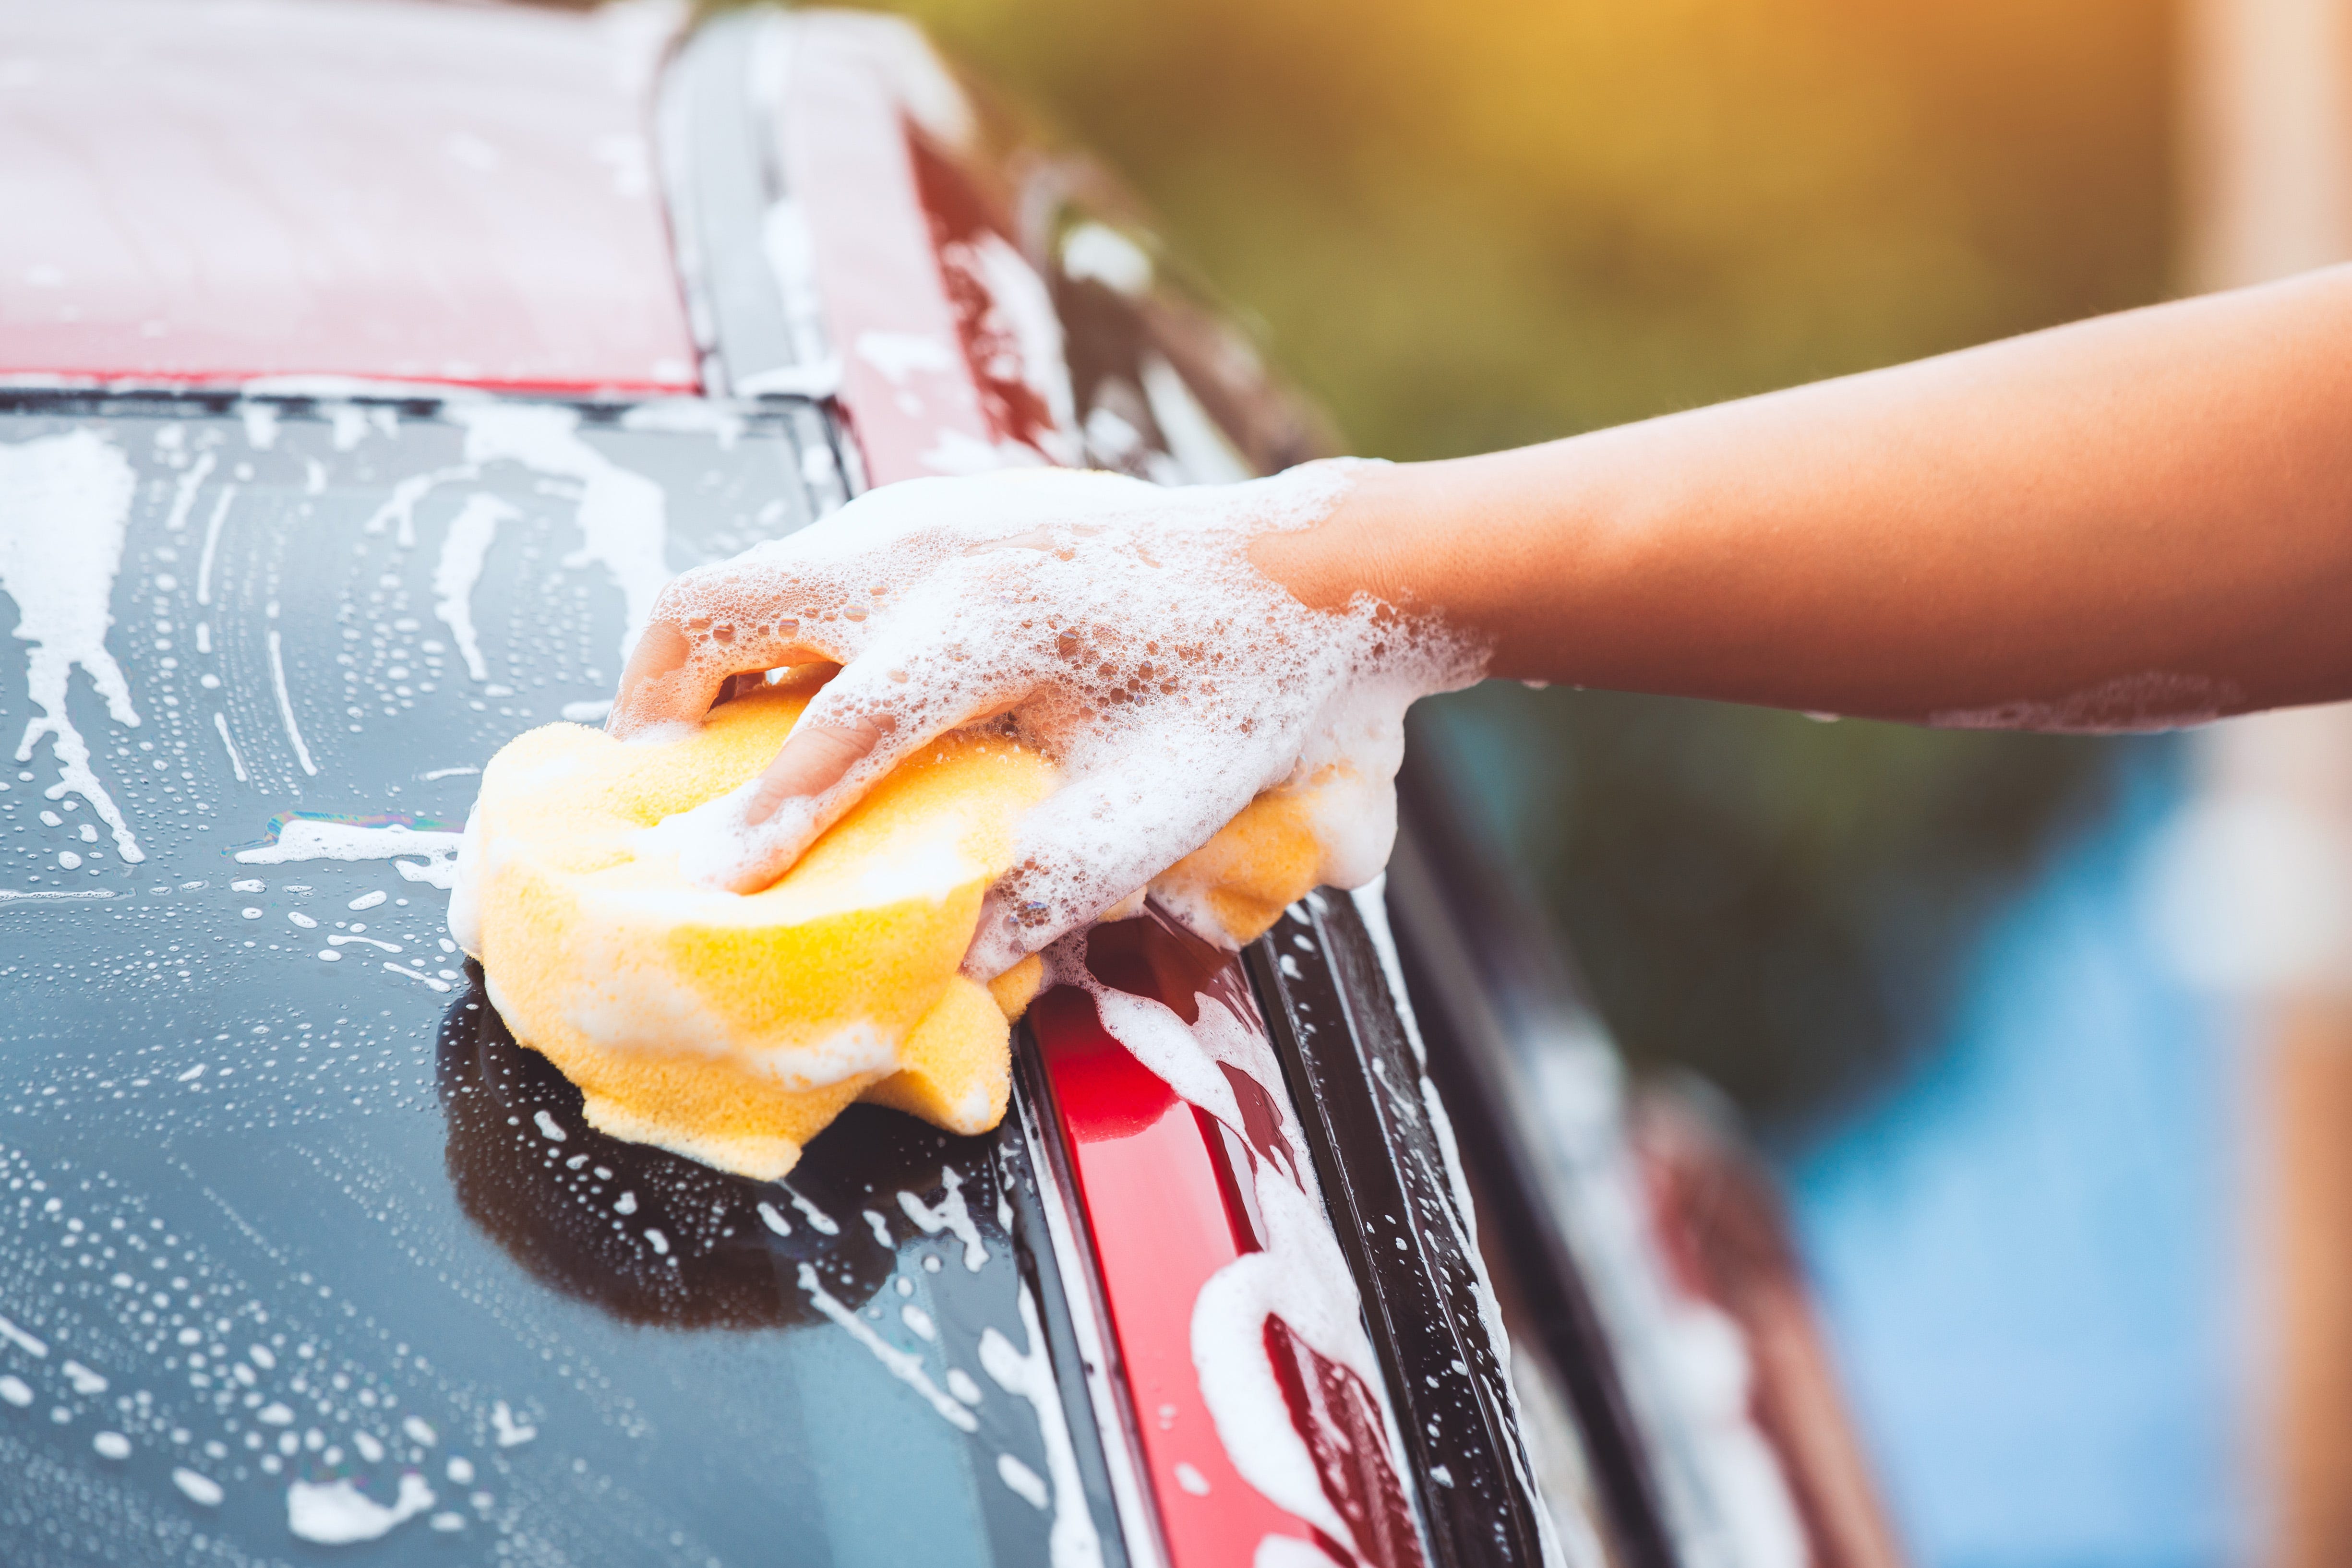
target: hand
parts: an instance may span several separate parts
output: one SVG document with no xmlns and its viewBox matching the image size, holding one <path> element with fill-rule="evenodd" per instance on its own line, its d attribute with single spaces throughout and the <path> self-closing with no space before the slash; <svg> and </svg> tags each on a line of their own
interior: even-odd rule
<svg viewBox="0 0 2352 1568">
<path fill-rule="evenodd" d="M 1380 790 L 1376 853 L 1343 856 L 1372 875 L 1386 860 L 1403 707 L 1416 695 L 1475 680 L 1480 658 L 1436 625 L 1358 594 L 1343 609 L 1310 609 L 1251 563 L 1252 539 L 1322 523 L 1350 486 L 1350 465 L 1319 463 L 1248 485 L 1169 489 L 1114 476 L 1053 469 L 899 483 L 873 492 L 803 532 L 680 577 L 666 590 L 625 674 L 607 727 L 623 739 L 698 719 L 740 680 L 820 660 L 838 666 L 774 760 L 755 781 L 681 818 L 681 869 L 707 884 L 747 892 L 769 884 L 897 762 L 950 729 L 995 720 L 1055 761 L 1064 782 L 1025 821 L 1013 866 L 990 894 L 967 967 L 990 976 L 1130 894 L 1208 839 L 1262 790 L 1293 780 L 1342 779 Z"/>
</svg>

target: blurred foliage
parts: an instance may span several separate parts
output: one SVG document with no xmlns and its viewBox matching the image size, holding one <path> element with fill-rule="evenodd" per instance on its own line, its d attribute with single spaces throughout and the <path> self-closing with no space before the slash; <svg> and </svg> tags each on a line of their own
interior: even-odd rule
<svg viewBox="0 0 2352 1568">
<path fill-rule="evenodd" d="M 1932 1040 L 1970 937 L 2056 836 L 2105 804 L 2112 770 L 2134 751 L 2162 768 L 2168 740 L 1962 735 L 1664 699 L 1494 684 L 1429 706 L 1413 731 L 1416 745 L 1433 746 L 1478 808 L 1476 824 L 1536 877 L 1596 999 L 1637 1066 L 1694 1070 L 1726 1090 L 1784 1145 L 1803 1140 Z"/>
<path fill-rule="evenodd" d="M 1116 166 L 1161 214 L 1172 245 L 1260 319 L 1277 361 L 1334 412 L 1355 451 L 1411 459 L 1490 449 L 1916 356 L 2158 298 L 2167 279 L 2170 5 L 2158 0 L 903 0 L 951 52 Z M 1811 1119 L 1869 1082 L 1927 1035 L 1969 931 L 2069 818 L 2095 808 L 2114 747 L 2077 740 L 1941 734 L 1652 699 L 1493 687 L 1457 700 L 1438 727 L 1545 887 L 1608 1016 L 1636 1061 L 1695 1066 L 1783 1129 Z"/>
<path fill-rule="evenodd" d="M 904 0 L 950 49 L 1105 156 L 1160 210 L 1178 247 L 1265 319 L 1281 362 L 1331 409 L 1359 450 L 1400 458 L 1447 455 L 1518 443 L 1927 353 L 2154 298 L 2164 282 L 2168 0 Z"/>
</svg>

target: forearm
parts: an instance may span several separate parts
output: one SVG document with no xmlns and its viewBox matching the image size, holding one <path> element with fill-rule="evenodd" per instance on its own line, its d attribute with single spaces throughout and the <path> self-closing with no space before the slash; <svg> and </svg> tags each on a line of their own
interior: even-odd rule
<svg viewBox="0 0 2352 1568">
<path fill-rule="evenodd" d="M 1495 674 L 1891 717 L 2101 728 L 2352 695 L 2352 271 L 2336 270 L 2271 287 L 2095 320 L 1953 355 L 1491 456 L 1369 472 L 1332 519 L 1309 534 L 1261 539 L 1256 559 L 1312 603 L 1363 591 L 1430 611 L 1492 645 Z"/>
</svg>

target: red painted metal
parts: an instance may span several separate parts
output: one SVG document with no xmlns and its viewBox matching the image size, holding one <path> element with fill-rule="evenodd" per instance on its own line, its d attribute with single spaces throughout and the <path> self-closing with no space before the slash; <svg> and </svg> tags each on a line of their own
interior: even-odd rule
<svg viewBox="0 0 2352 1568">
<path fill-rule="evenodd" d="M 1077 457 L 1068 422 L 1067 373 L 1043 283 L 1019 254 L 961 92 L 915 30 L 889 17 L 817 12 L 791 19 L 787 77 L 774 102 L 788 188 L 803 221 L 827 336 L 842 357 L 838 402 L 873 483 Z M 1214 1428 L 1192 1355 L 1192 1319 L 1198 1292 L 1219 1270 L 1265 1245 L 1251 1164 L 1265 1160 L 1297 1182 L 1305 1176 L 1269 1087 L 1227 1066 L 1243 1124 L 1232 1128 L 1182 1101 L 1103 1030 L 1086 992 L 1065 986 L 1040 997 L 1028 1015 L 1054 1087 L 1058 1133 L 1067 1151 L 1129 1390 L 1148 1479 L 1176 1568 L 1224 1568 L 1252 1563 L 1267 1537 L 1286 1537 L 1347 1568 L 1419 1568 L 1420 1538 L 1389 1451 L 1378 1394 L 1268 1316 L 1265 1343 L 1294 1424 L 1316 1461 L 1326 1498 L 1356 1538 L 1356 1553 L 1266 1499 L 1242 1478 Z M 1191 1025 L 1204 994 L 1264 1032 L 1247 982 L 1234 959 L 1153 915 L 1094 929 L 1087 961 L 1102 984 L 1162 1002 Z"/>
<path fill-rule="evenodd" d="M 562 392 L 688 392 L 698 387 L 697 361 L 647 150 L 648 91 L 665 39 L 642 12 L 596 17 L 540 10 L 351 0 L 73 0 L 72 5 L 7 5 L 0 123 L 0 376 L 219 385 L 283 376 L 407 381 Z"/>
<path fill-rule="evenodd" d="M 1075 459 L 1077 452 L 1032 383 L 1066 374 L 1056 347 L 1052 363 L 1035 362 L 1017 327 L 1022 301 L 1003 297 L 1006 282 L 1044 287 L 1011 241 L 1003 216 L 969 183 L 962 147 L 978 136 L 961 89 L 916 30 L 896 18 L 835 11 L 793 17 L 786 83 L 776 103 L 787 185 L 805 219 L 828 337 L 843 359 L 838 400 L 873 483 Z"/>
<path fill-rule="evenodd" d="M 1321 1356 L 1274 1315 L 1264 1322 L 1266 1350 L 1296 1427 L 1315 1458 L 1326 1497 L 1357 1539 L 1354 1552 L 1255 1492 L 1233 1466 L 1202 1399 L 1190 1346 L 1193 1301 L 1213 1273 L 1266 1241 L 1255 1208 L 1253 1161 L 1297 1176 L 1297 1159 L 1266 1087 L 1229 1068 L 1244 1124 L 1234 1128 L 1184 1102 L 1103 1030 L 1088 996 L 1066 986 L 1041 996 L 1029 1016 L 1054 1085 L 1060 1132 L 1068 1149 L 1137 1417 L 1148 1469 L 1177 1568 L 1248 1563 L 1269 1533 L 1309 1542 L 1337 1564 L 1413 1568 L 1423 1562 L 1410 1505 L 1389 1461 L 1379 1396 L 1352 1372 Z M 1161 1002 L 1193 1024 L 1202 994 L 1262 1029 L 1238 963 L 1155 915 L 1096 928 L 1089 937 L 1088 967 L 1102 984 Z"/>
<path fill-rule="evenodd" d="M 1100 1027 L 1090 998 L 1076 988 L 1059 988 L 1040 998 L 1029 1015 L 1054 1082 L 1060 1130 L 1078 1186 L 1139 1430 L 1138 1435 L 1173 1562 L 1181 1568 L 1248 1563 L 1267 1533 L 1306 1534 L 1306 1527 L 1255 1492 L 1233 1467 L 1202 1400 L 1190 1350 L 1192 1307 L 1202 1286 L 1220 1269 L 1258 1243 L 1226 1196 L 1235 1186 L 1227 1146 L 1211 1121 L 1182 1102 Z M 1189 1466 L 1207 1489 L 1202 1493 L 1184 1486 L 1178 1466 Z"/>
</svg>

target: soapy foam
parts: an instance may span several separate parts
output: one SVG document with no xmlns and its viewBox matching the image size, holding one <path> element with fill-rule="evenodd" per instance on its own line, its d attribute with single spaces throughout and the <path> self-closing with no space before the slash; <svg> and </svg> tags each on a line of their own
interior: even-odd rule
<svg viewBox="0 0 2352 1568">
<path fill-rule="evenodd" d="M 1320 463 L 1249 485 L 1174 491 L 1116 476 L 1054 470 L 997 476 L 978 483 L 914 480 L 880 488 L 803 532 L 678 579 L 661 612 L 690 631 L 687 683 L 821 656 L 849 666 L 811 705 L 807 723 L 879 723 L 895 737 L 845 781 L 862 787 L 932 735 L 1010 709 L 1002 725 L 1058 762 L 1067 781 L 1025 821 L 1013 868 L 995 888 L 968 969 L 989 976 L 1129 895 L 1212 836 L 1261 792 L 1286 785 L 1323 791 L 1330 803 L 1316 812 L 1329 880 L 1362 882 L 1383 865 L 1394 832 L 1393 777 L 1402 751 L 1402 710 L 1416 696 L 1475 681 L 1484 654 L 1435 625 L 1361 598 L 1343 613 L 1309 611 L 1249 563 L 1248 543 L 1265 531 L 1309 528 L 1329 514 L 1348 488 L 1349 465 Z M 758 887 L 817 834 L 840 810 L 839 795 L 786 802 L 762 825 L 747 822 L 750 782 L 681 822 L 681 869 L 709 886 Z M 1175 887 L 1166 901 L 1205 937 L 1235 942 L 1206 902 Z M 1152 606 L 1150 634 L 1133 630 L 1138 605 Z"/>
<path fill-rule="evenodd" d="M 216 455 L 208 450 L 198 455 L 176 483 L 173 500 L 167 516 L 165 527 L 168 532 L 177 533 L 184 529 L 196 497 L 204 482 L 216 465 Z"/>
<path fill-rule="evenodd" d="M 584 538 L 581 549 L 564 557 L 564 567 L 574 570 L 593 563 L 603 566 L 620 588 L 625 606 L 625 625 L 621 651 L 625 660 L 650 617 L 656 595 L 670 575 L 666 560 L 667 530 L 664 492 L 654 480 L 614 465 L 578 436 L 579 412 L 561 406 L 485 402 L 453 406 L 449 413 L 466 431 L 465 459 L 478 467 L 499 459 L 513 460 L 540 473 L 577 479 L 583 486 L 574 517 Z"/>
<path fill-rule="evenodd" d="M 2166 671 L 2151 671 L 2116 678 L 2052 700 L 2021 699 L 1977 709 L 1937 711 L 1928 715 L 1927 723 L 1937 727 L 1966 729 L 2019 729 L 2057 733 L 2107 735 L 2147 733 L 2209 724 L 2244 706 L 2246 694 L 2237 682 Z"/>
<path fill-rule="evenodd" d="M 110 605 L 137 483 L 125 455 L 93 431 L 81 430 L 0 447 L 0 586 L 17 605 L 16 636 L 31 644 L 26 662 L 27 696 L 38 711 L 28 722 L 15 754 L 19 762 L 30 760 L 37 740 L 47 736 L 61 778 L 46 793 L 52 800 L 74 792 L 89 802 L 108 824 L 120 857 L 133 864 L 146 858 L 128 822 L 91 767 L 89 748 L 68 713 L 68 685 L 72 669 L 79 664 L 102 696 L 113 722 L 135 728 L 140 724 L 124 675 L 105 644 L 112 622 Z"/>
<path fill-rule="evenodd" d="M 436 1498 L 422 1476 L 411 1470 L 401 1475 L 395 1502 L 389 1507 L 371 1500 L 348 1479 L 321 1483 L 295 1481 L 289 1487 L 287 1498 L 288 1529 L 299 1539 L 324 1545 L 342 1545 L 380 1539 L 404 1521 L 431 1509 Z"/>
<path fill-rule="evenodd" d="M 944 1420 L 967 1434 L 976 1433 L 980 1423 L 968 1408 L 935 1385 L 918 1357 L 886 1342 L 857 1314 L 824 1289 L 813 1266 L 804 1262 L 798 1266 L 798 1282 L 817 1310 L 845 1331 L 895 1377 L 920 1396 Z"/>
<path fill-rule="evenodd" d="M 573 518 L 583 536 L 583 547 L 562 558 L 567 570 L 602 566 L 624 595 L 625 628 L 619 652 L 625 661 L 643 630 L 660 590 L 667 579 L 666 501 L 659 484 L 614 464 L 579 436 L 580 412 L 565 406 L 488 401 L 448 404 L 446 413 L 466 431 L 463 464 L 402 479 L 363 526 L 370 534 L 392 528 L 401 548 L 416 544 L 415 510 L 427 495 L 443 485 L 479 478 L 486 465 L 502 460 L 513 461 L 541 475 L 575 482 L 581 486 Z M 473 508 L 489 497 L 475 497 L 452 528 L 457 544 L 446 540 L 435 579 L 437 612 L 449 621 L 443 606 L 469 598 L 490 542 L 475 535 L 499 519 Z M 467 657 L 468 671 L 478 682 L 488 676 L 475 650 Z"/>
<path fill-rule="evenodd" d="M 937 1206 L 926 1206 L 910 1192 L 902 1190 L 898 1197 L 902 1211 L 928 1236 L 948 1230 L 962 1243 L 966 1270 L 976 1273 L 983 1270 L 989 1254 L 962 1196 L 961 1176 L 950 1166 L 942 1166 L 941 1178 L 945 1195 Z"/>
<path fill-rule="evenodd" d="M 376 826 L 295 817 L 286 821 L 274 842 L 236 852 L 234 859 L 246 864 L 281 864 L 310 861 L 352 862 L 391 859 L 404 880 L 425 882 L 447 890 L 456 879 L 456 860 L 461 847 L 461 834 L 415 829 L 397 823 Z M 413 861 L 395 857 L 423 857 Z"/>
<path fill-rule="evenodd" d="M 1088 967 L 1087 932 L 1063 937 L 1047 954 L 1049 982 L 1074 985 L 1093 996 L 1103 1028 L 1183 1099 L 1226 1124 L 1250 1148 L 1249 1174 L 1266 1244 L 1223 1267 L 1202 1286 L 1193 1303 L 1190 1343 L 1202 1395 L 1221 1442 L 1243 1479 L 1275 1503 L 1341 1542 L 1353 1544 L 1353 1535 L 1323 1490 L 1320 1468 L 1295 1424 L 1266 1346 L 1265 1320 L 1277 1316 L 1296 1339 L 1376 1391 L 1385 1386 L 1364 1328 L 1352 1278 L 1326 1214 L 1311 1166 L 1274 1157 L 1250 1144 L 1227 1068 L 1256 1082 L 1276 1112 L 1282 1138 L 1294 1152 L 1307 1146 L 1270 1042 L 1256 1021 L 1212 991 L 1196 991 L 1192 1025 L 1162 1003 L 1107 986 Z M 1380 1412 L 1391 1472 L 1409 1474 L 1400 1439 L 1382 1401 Z"/>
<path fill-rule="evenodd" d="M 1100 1542 L 1085 1499 L 1082 1479 L 1031 1290 L 1025 1280 L 1019 1287 L 1018 1308 L 1029 1348 L 1017 1351 L 1007 1337 L 992 1327 L 984 1330 L 979 1345 L 982 1367 L 1000 1386 L 1030 1403 L 1036 1415 L 1051 1479 L 1054 1515 L 1048 1542 L 1051 1568 L 1099 1568 L 1102 1559 Z M 1036 1506 L 1043 1506 L 1042 1499 L 1024 1491 Z"/>
<path fill-rule="evenodd" d="M 1203 1402 L 1230 1459 L 1245 1480 L 1277 1506 L 1351 1546 L 1354 1533 L 1326 1496 L 1316 1458 L 1295 1425 L 1266 1348 L 1266 1319 L 1276 1317 L 1313 1351 L 1355 1374 L 1369 1390 L 1382 1387 L 1379 1369 L 1360 1322 L 1360 1308 L 1347 1263 L 1318 1203 L 1262 1162 L 1255 1167 L 1255 1188 L 1268 1245 L 1224 1266 L 1202 1287 L 1193 1304 L 1190 1339 Z M 1391 1472 L 1409 1474 L 1396 1435 L 1384 1418 Z"/>
<path fill-rule="evenodd" d="M 266 646 L 278 709 L 282 724 L 299 764 L 306 775 L 315 776 L 318 771 L 298 724 L 284 668 L 281 632 L 273 627 L 267 633 Z"/>
<path fill-rule="evenodd" d="M 219 543 L 227 515 L 236 494 L 236 486 L 225 486 L 207 520 L 204 542 L 201 549 L 197 587 L 197 603 L 208 607 L 212 602 L 211 582 Z"/>
<path fill-rule="evenodd" d="M 493 495 L 478 493 L 468 497 L 445 537 L 434 573 L 436 615 L 446 624 L 471 676 L 477 683 L 488 681 L 488 669 L 480 651 L 472 615 L 471 598 L 500 522 L 520 519 L 520 511 Z"/>
</svg>

